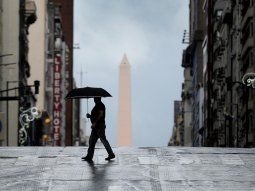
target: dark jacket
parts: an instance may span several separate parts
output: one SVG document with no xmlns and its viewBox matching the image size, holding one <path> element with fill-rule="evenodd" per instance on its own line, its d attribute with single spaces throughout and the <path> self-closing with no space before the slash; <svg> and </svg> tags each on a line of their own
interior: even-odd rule
<svg viewBox="0 0 255 191">
<path fill-rule="evenodd" d="M 95 126 L 105 126 L 105 105 L 101 102 L 99 103 L 97 103 L 92 110 L 91 113 L 90 119 L 92 124 L 96 123 L 95 124 Z M 103 111 L 103 115 L 99 120 L 98 118 L 100 114 L 100 111 Z"/>
</svg>

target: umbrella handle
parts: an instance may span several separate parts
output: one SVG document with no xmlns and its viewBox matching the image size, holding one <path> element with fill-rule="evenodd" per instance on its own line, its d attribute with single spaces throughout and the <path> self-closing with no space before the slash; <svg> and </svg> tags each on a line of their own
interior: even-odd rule
<svg viewBox="0 0 255 191">
<path fill-rule="evenodd" d="M 88 112 L 88 98 L 87 100 L 87 114 Z"/>
</svg>

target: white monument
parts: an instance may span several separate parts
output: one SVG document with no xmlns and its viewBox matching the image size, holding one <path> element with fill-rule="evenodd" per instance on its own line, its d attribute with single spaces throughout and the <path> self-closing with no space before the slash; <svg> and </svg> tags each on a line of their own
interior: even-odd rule
<svg viewBox="0 0 255 191">
<path fill-rule="evenodd" d="M 132 146 L 132 131 L 131 104 L 131 65 L 130 65 L 128 60 L 126 54 L 124 54 L 122 61 L 120 65 L 119 82 L 119 100 L 118 121 L 118 130 L 117 145 L 120 146 Z"/>
</svg>

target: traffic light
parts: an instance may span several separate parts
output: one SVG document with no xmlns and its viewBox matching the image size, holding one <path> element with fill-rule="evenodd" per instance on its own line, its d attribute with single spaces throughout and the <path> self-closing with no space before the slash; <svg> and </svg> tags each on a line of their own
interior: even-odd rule
<svg viewBox="0 0 255 191">
<path fill-rule="evenodd" d="M 40 81 L 36 80 L 34 81 L 35 93 L 35 94 L 39 94 L 39 91 Z"/>
</svg>

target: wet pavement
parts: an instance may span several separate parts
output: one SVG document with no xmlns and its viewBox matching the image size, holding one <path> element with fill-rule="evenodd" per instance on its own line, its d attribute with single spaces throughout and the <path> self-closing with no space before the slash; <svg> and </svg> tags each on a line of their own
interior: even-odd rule
<svg viewBox="0 0 255 191">
<path fill-rule="evenodd" d="M 89 164 L 80 159 L 86 151 L 87 147 L 0 147 L 0 190 L 30 190 L 36 190 L 41 191 L 48 190 L 61 191 L 65 190 L 100 191 L 183 191 L 193 191 L 197 190 L 206 191 L 231 191 L 235 190 L 246 191 L 255 191 L 255 149 L 196 148 L 174 147 L 150 148 L 114 148 L 117 158 L 111 162 L 103 160 L 107 155 L 106 151 L 100 147 L 96 149 L 94 160 L 94 164 Z"/>
</svg>

